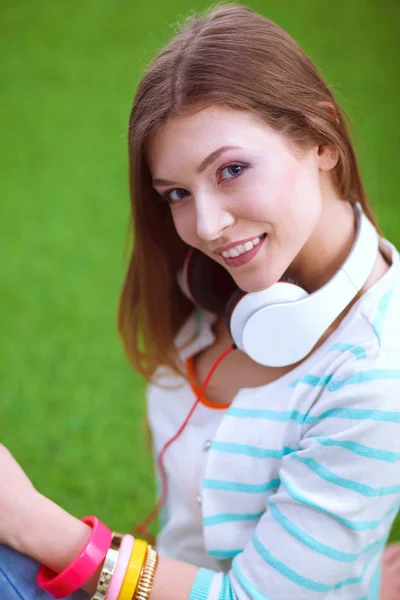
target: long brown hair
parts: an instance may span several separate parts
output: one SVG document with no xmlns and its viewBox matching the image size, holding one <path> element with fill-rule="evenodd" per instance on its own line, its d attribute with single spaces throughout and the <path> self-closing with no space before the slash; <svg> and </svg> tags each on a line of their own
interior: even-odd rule
<svg viewBox="0 0 400 600">
<path fill-rule="evenodd" d="M 173 38 L 156 56 L 146 71 L 137 89 L 129 123 L 129 166 L 134 244 L 122 292 L 119 313 L 119 329 L 127 352 L 135 369 L 148 380 L 158 365 L 164 364 L 176 371 L 181 371 L 173 341 L 177 331 L 193 308 L 176 284 L 176 273 L 182 265 L 188 248 L 176 233 L 167 203 L 162 203 L 152 187 L 150 174 L 146 162 L 146 147 L 150 138 L 171 115 L 183 114 L 194 107 L 221 104 L 239 110 L 251 112 L 274 130 L 284 135 L 300 148 L 330 143 L 338 149 L 340 158 L 331 175 L 341 198 L 360 202 L 367 215 L 376 227 L 376 220 L 366 197 L 343 112 L 315 66 L 293 39 L 277 25 L 243 5 L 219 4 L 200 15 L 190 16 Z"/>
</svg>

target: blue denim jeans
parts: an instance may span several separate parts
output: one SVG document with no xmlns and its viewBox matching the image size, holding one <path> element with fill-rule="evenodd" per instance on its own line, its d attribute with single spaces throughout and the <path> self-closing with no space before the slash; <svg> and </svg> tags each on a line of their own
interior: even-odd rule
<svg viewBox="0 0 400 600">
<path fill-rule="evenodd" d="M 0 544 L 0 600 L 51 600 L 51 596 L 37 586 L 36 581 L 39 564 L 31 558 L 25 555 L 15 551 L 7 546 Z M 82 590 L 79 590 L 64 600 L 88 600 L 90 596 Z"/>
</svg>

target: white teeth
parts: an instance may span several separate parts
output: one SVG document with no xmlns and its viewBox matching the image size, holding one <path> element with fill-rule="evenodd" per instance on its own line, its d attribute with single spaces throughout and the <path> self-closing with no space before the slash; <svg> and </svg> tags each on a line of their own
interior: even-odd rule
<svg viewBox="0 0 400 600">
<path fill-rule="evenodd" d="M 240 255 L 240 252 L 234 248 L 230 250 L 229 249 L 228 253 L 230 257 L 236 257 Z"/>
<path fill-rule="evenodd" d="M 246 244 L 240 244 L 235 247 L 230 249 L 230 250 L 222 252 L 222 256 L 225 258 L 234 258 L 250 250 L 259 243 L 261 238 L 257 237 L 252 240 L 247 242 L 244 243 Z"/>
</svg>

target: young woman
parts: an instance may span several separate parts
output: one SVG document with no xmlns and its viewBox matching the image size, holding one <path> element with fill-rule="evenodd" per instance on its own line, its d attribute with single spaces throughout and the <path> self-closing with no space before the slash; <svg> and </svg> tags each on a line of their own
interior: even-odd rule
<svg viewBox="0 0 400 600">
<path fill-rule="evenodd" d="M 95 520 L 79 521 L 38 493 L 5 448 L 1 448 L 0 487 L 0 587 L 2 599 L 48 598 L 46 589 L 56 597 L 135 598 L 156 600 L 395 599 L 400 595 L 400 546 L 384 548 L 400 502 L 399 460 L 400 334 L 400 267 L 398 250 L 380 234 L 365 194 L 342 111 L 311 61 L 283 29 L 243 6 L 224 5 L 189 20 L 152 63 L 139 84 L 129 124 L 130 178 L 135 241 L 121 300 L 120 331 L 134 367 L 148 379 L 148 416 L 164 495 L 163 526 L 157 540 L 158 555 L 140 540 L 115 535 Z M 40 562 L 53 572 L 40 568 L 39 586 L 34 582 Z"/>
</svg>

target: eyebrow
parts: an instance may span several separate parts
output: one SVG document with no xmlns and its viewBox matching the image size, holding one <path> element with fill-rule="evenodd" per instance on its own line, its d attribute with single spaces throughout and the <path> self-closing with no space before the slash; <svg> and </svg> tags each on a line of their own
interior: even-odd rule
<svg viewBox="0 0 400 600">
<path fill-rule="evenodd" d="M 211 153 L 204 159 L 197 169 L 196 173 L 201 174 L 208 167 L 224 152 L 228 150 L 235 149 L 242 149 L 238 146 L 222 146 Z M 166 179 L 153 179 L 152 183 L 153 186 L 176 185 L 176 182 L 171 181 Z"/>
</svg>

